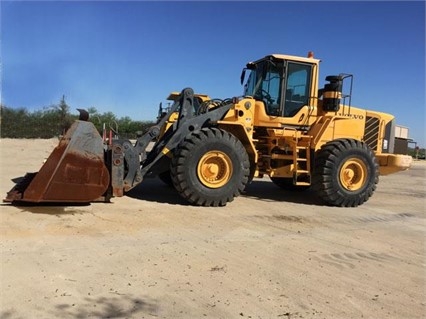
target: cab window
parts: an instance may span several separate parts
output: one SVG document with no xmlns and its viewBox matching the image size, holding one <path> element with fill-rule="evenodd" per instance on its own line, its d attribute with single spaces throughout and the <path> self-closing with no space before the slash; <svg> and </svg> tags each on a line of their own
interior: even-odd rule
<svg viewBox="0 0 426 319">
<path fill-rule="evenodd" d="M 312 66 L 308 64 L 289 62 L 287 69 L 287 76 L 285 96 L 284 115 L 286 117 L 291 117 L 295 115 L 303 106 L 307 105 L 310 97 L 311 71 Z"/>
</svg>

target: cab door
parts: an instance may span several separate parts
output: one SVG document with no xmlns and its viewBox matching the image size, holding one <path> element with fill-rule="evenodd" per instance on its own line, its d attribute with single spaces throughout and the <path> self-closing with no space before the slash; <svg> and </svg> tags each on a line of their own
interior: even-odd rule
<svg viewBox="0 0 426 319">
<path fill-rule="evenodd" d="M 311 92 L 312 74 L 312 64 L 308 64 L 289 61 L 287 61 L 286 72 L 285 90 L 283 90 L 284 98 L 283 117 L 292 117 L 296 115 L 303 107 L 309 105 Z"/>
</svg>

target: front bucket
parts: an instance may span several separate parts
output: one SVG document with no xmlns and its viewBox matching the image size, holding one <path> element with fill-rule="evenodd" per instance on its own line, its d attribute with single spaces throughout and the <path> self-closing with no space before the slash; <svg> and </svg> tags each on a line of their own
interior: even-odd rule
<svg viewBox="0 0 426 319">
<path fill-rule="evenodd" d="M 104 160 L 104 145 L 101 137 L 92 123 L 78 120 L 70 128 L 46 161 L 43 165 L 38 173 L 29 173 L 8 192 L 5 202 L 24 202 L 39 203 L 46 202 L 69 203 L 74 202 L 78 203 L 95 201 L 105 194 L 108 188 L 110 180 L 110 176 Z"/>
</svg>

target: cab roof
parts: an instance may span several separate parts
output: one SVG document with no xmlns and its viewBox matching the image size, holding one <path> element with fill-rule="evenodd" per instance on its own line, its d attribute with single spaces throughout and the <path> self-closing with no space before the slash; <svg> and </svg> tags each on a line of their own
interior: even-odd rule
<svg viewBox="0 0 426 319">
<path fill-rule="evenodd" d="M 321 61 L 320 59 L 317 59 L 309 57 L 303 57 L 290 55 L 276 54 L 270 54 L 256 61 L 255 61 L 251 63 L 256 63 L 260 61 L 265 60 L 271 57 L 272 57 L 275 59 L 286 60 L 297 61 L 299 62 L 319 64 Z"/>
</svg>

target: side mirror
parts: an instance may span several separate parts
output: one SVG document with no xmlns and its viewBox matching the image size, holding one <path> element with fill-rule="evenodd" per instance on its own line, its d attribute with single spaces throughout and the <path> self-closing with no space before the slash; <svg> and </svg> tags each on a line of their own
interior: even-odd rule
<svg viewBox="0 0 426 319">
<path fill-rule="evenodd" d="M 240 79 L 241 85 L 244 83 L 245 74 L 247 69 L 250 70 L 255 70 L 257 68 L 256 64 L 255 64 L 251 62 L 250 61 L 242 71 Z"/>
</svg>

